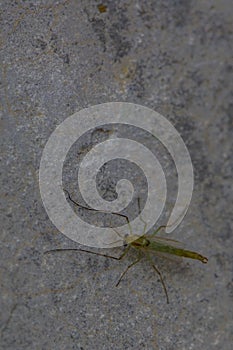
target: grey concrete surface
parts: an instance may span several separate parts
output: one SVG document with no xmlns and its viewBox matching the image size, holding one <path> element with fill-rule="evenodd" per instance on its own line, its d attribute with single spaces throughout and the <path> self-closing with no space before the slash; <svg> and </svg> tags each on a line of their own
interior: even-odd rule
<svg viewBox="0 0 233 350">
<path fill-rule="evenodd" d="M 232 50 L 232 6 L 229 0 L 102 1 L 104 7 L 95 1 L 44 1 L 17 1 L 1 0 L 1 202 L 3 209 L 1 216 L 1 265 L 0 348 L 5 350 L 64 349 L 90 350 L 129 349 L 193 350 L 232 349 L 233 338 L 232 221 Z M 188 147 L 194 165 L 195 183 L 192 201 L 188 213 L 182 223 L 170 236 L 183 242 L 190 248 L 206 255 L 209 259 L 207 266 L 195 261 L 175 262 L 154 258 L 165 279 L 171 303 L 167 305 L 160 282 L 149 265 L 144 261 L 134 267 L 116 289 L 115 284 L 120 274 L 135 257 L 133 253 L 120 262 L 77 252 L 43 254 L 47 250 L 62 247 L 79 247 L 55 229 L 47 216 L 40 197 L 38 178 L 38 170 L 43 149 L 54 128 L 73 113 L 89 106 L 110 101 L 123 101 L 136 103 L 155 109 L 173 123 Z M 75 163 L 71 156 L 67 162 L 64 181 L 75 197 Z M 114 193 L 111 181 L 106 183 L 100 174 L 101 190 L 106 199 L 113 199 Z M 83 141 L 84 150 L 103 136 L 98 134 Z M 176 179 L 175 174 L 170 183 L 172 197 Z M 120 255 L 121 249 L 116 248 L 110 254 Z M 117 164 L 113 164 L 113 170 L 117 172 Z M 172 170 L 172 163 L 167 167 Z"/>
</svg>

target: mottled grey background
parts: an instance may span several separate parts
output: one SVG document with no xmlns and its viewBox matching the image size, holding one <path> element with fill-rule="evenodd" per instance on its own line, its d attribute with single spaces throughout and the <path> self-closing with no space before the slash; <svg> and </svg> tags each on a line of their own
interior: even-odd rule
<svg viewBox="0 0 233 350">
<path fill-rule="evenodd" d="M 233 321 L 232 316 L 233 283 L 232 278 L 232 148 L 232 96 L 231 92 L 232 54 L 232 5 L 230 0 L 102 1 L 106 8 L 94 1 L 22 1 L 1 0 L 1 7 L 1 154 L 1 199 L 4 210 L 1 220 L 1 298 L 0 349 L 31 349 L 86 349 L 135 349 L 188 350 L 231 349 Z M 48 249 L 78 246 L 57 231 L 48 218 L 41 201 L 38 183 L 38 169 L 43 148 L 54 128 L 70 115 L 86 107 L 110 101 L 127 101 L 147 106 L 159 112 L 172 122 L 186 143 L 194 165 L 195 185 L 192 202 L 185 220 L 171 236 L 184 242 L 189 247 L 210 257 L 207 266 L 195 261 L 178 263 L 154 259 L 163 273 L 169 292 L 170 304 L 167 305 L 160 282 L 146 261 L 136 265 L 116 289 L 115 284 L 121 272 L 135 258 L 132 254 L 120 262 L 78 252 L 43 254 Z M 112 183 L 104 182 L 100 174 L 101 187 L 106 199 L 111 199 Z M 77 189 L 69 178 L 72 174 L 72 165 L 67 161 L 68 172 L 65 179 L 74 195 Z M 88 138 L 80 152 L 85 152 L 93 140 Z M 110 252 L 117 255 L 121 252 L 116 249 Z"/>
</svg>

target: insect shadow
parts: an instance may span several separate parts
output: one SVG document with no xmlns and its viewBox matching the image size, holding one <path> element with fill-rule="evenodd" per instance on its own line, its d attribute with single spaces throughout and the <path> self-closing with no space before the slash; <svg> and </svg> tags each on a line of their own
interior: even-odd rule
<svg viewBox="0 0 233 350">
<path fill-rule="evenodd" d="M 209 259 L 196 252 L 184 249 L 182 247 L 181 243 L 175 240 L 163 237 L 158 237 L 157 234 L 161 229 L 165 229 L 169 225 L 160 225 L 152 234 L 146 234 L 146 222 L 140 217 L 141 220 L 144 224 L 144 228 L 143 232 L 140 236 L 133 234 L 129 219 L 127 216 L 120 213 L 112 212 L 110 213 L 123 217 L 124 217 L 129 227 L 130 233 L 128 236 L 124 237 L 114 228 L 112 228 L 125 243 L 124 245 L 125 249 L 122 254 L 118 257 L 77 248 L 55 249 L 46 251 L 45 254 L 54 252 L 77 251 L 83 252 L 117 260 L 121 260 L 131 249 L 137 250 L 137 259 L 130 264 L 121 274 L 116 284 L 117 287 L 126 273 L 144 257 L 148 260 L 152 267 L 159 277 L 166 296 L 167 303 L 169 303 L 169 299 L 167 289 L 162 275 L 158 268 L 155 265 L 150 254 L 157 254 L 163 257 L 170 257 L 174 256 L 179 259 L 183 257 L 198 260 L 206 264 Z M 79 207 L 90 211 L 101 212 L 103 211 L 86 207 L 73 200 L 68 191 L 64 189 L 64 191 L 67 195 L 68 199 L 74 204 Z M 140 203 L 138 198 L 139 211 L 140 209 Z"/>
</svg>

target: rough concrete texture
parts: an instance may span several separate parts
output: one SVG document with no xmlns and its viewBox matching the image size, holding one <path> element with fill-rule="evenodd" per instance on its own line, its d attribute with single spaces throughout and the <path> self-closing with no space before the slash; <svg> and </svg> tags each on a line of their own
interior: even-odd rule
<svg viewBox="0 0 233 350">
<path fill-rule="evenodd" d="M 231 78 L 232 70 L 232 5 L 230 0 L 103 1 L 103 3 L 94 1 L 1 0 L 1 147 L 1 199 L 4 210 L 1 220 L 1 324 L 0 348 L 5 350 L 64 349 L 90 350 L 129 349 L 193 350 L 232 349 L 233 337 L 232 301 L 233 295 L 232 266 L 232 110 Z M 195 261 L 174 262 L 154 258 L 165 277 L 171 304 L 167 304 L 160 282 L 147 262 L 143 261 L 132 269 L 116 289 L 115 284 L 120 274 L 135 257 L 133 253 L 120 262 L 78 252 L 69 252 L 44 255 L 46 250 L 62 247 L 79 247 L 60 233 L 49 220 L 41 201 L 38 180 L 38 171 L 43 148 L 54 128 L 73 113 L 89 106 L 110 101 L 127 101 L 150 107 L 165 116 L 176 127 L 189 149 L 195 171 L 195 184 L 192 201 L 188 213 L 182 223 L 170 236 L 182 241 L 190 248 L 208 256 L 209 262 L 205 265 Z M 100 176 L 105 198 L 111 198 L 112 191 Z M 65 179 L 74 194 L 76 183 L 71 183 L 72 165 Z M 120 255 L 121 249 L 115 248 L 110 254 Z"/>
</svg>

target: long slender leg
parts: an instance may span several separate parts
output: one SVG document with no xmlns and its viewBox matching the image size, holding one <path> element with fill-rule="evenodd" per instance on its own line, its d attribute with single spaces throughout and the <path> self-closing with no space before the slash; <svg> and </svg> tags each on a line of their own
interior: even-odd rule
<svg viewBox="0 0 233 350">
<path fill-rule="evenodd" d="M 115 241 L 114 241 L 110 243 L 104 243 L 106 246 L 114 244 L 120 242 L 122 242 L 122 240 L 117 240 Z"/>
<path fill-rule="evenodd" d="M 122 242 L 123 239 L 124 241 L 124 238 L 115 228 L 111 227 L 113 231 L 114 230 L 116 232 L 119 237 L 121 237 L 121 239 L 114 241 L 110 243 L 107 243 L 103 242 L 106 246 L 111 245 L 115 243 Z"/>
<path fill-rule="evenodd" d="M 151 264 L 153 268 L 159 276 L 166 296 L 167 302 L 169 305 L 169 299 L 167 289 L 161 273 L 158 269 L 154 264 L 153 261 L 148 253 L 145 254 L 145 255 L 147 259 L 148 259 Z"/>
<path fill-rule="evenodd" d="M 131 246 L 127 246 L 125 250 L 123 252 L 119 257 L 116 257 L 104 254 L 94 252 L 82 249 L 74 248 L 62 249 L 58 249 L 50 250 L 43 253 L 46 254 L 54 252 L 59 252 L 74 251 L 78 251 L 88 253 L 95 255 L 102 256 L 107 258 L 111 258 L 117 260 L 121 260 L 126 254 L 129 251 L 130 247 Z"/>
<path fill-rule="evenodd" d="M 117 228 L 111 227 L 111 228 L 115 233 L 116 231 L 116 233 L 121 239 L 114 241 L 110 243 L 108 243 L 102 242 L 106 245 L 111 245 L 115 243 L 122 242 L 122 239 L 124 242 L 125 237 L 121 235 L 122 234 L 115 229 Z M 132 233 L 131 227 L 130 229 L 131 235 Z M 129 228 L 130 226 L 130 225 L 128 222 Z M 111 221 L 110 222 L 111 224 Z"/>
<path fill-rule="evenodd" d="M 132 230 L 128 216 L 125 215 L 120 213 L 114 212 L 108 212 L 100 210 L 98 210 L 84 206 L 80 204 L 72 199 L 70 194 L 67 190 L 63 188 L 63 191 L 68 194 L 67 195 L 70 201 L 74 204 L 79 207 L 87 210 L 92 211 L 103 213 L 108 213 L 112 214 L 117 215 L 126 219 L 128 225 L 130 230 L 131 235 L 132 234 Z"/>
<path fill-rule="evenodd" d="M 168 226 L 164 225 L 162 225 L 158 227 L 150 236 L 153 236 L 157 234 L 162 228 L 166 228 Z"/>
<path fill-rule="evenodd" d="M 184 210 L 182 215 L 179 216 L 175 222 L 171 225 L 163 225 L 158 227 L 158 229 L 151 234 L 152 236 L 156 234 L 158 234 L 156 233 L 160 231 L 159 230 L 163 228 L 172 227 L 176 222 L 177 224 L 178 219 L 179 221 L 182 216 L 183 218 L 183 215 L 186 211 L 187 210 L 187 206 L 186 206 L 185 210 Z"/>
<path fill-rule="evenodd" d="M 111 214 L 119 215 L 120 216 L 124 216 L 122 217 L 126 218 L 130 233 L 132 236 L 132 228 L 130 224 L 130 222 L 128 216 L 114 212 L 111 212 Z M 117 235 L 123 239 L 124 239 L 124 236 L 121 235 L 120 232 L 119 232 L 115 229 L 117 228 L 111 227 L 113 231 L 114 230 L 117 234 Z M 111 221 L 110 222 L 111 224 Z"/>
<path fill-rule="evenodd" d="M 124 241 L 124 237 L 119 233 L 121 232 L 118 232 L 115 228 L 111 227 L 112 229 L 112 231 L 113 229 L 116 234 L 117 232 L 117 234 L 121 239 L 122 240 L 123 239 Z"/>
<path fill-rule="evenodd" d="M 122 279 L 130 268 L 140 261 L 142 257 L 143 256 L 139 255 L 138 259 L 132 263 L 127 267 L 125 271 L 124 270 L 120 277 L 116 285 L 116 287 L 118 286 Z"/>
<path fill-rule="evenodd" d="M 144 226 L 143 231 L 143 236 L 145 234 L 147 225 L 147 222 L 145 221 L 144 220 L 141 215 L 142 214 L 140 214 L 139 217 L 142 222 L 143 222 Z M 137 200 L 138 198 L 138 202 L 139 212 L 141 213 L 140 198 L 138 196 Z"/>
</svg>

